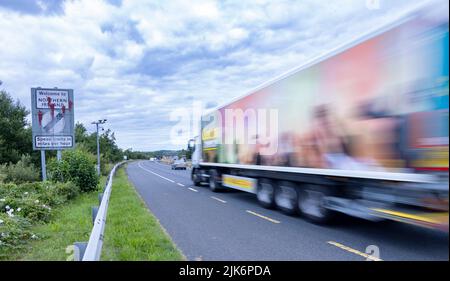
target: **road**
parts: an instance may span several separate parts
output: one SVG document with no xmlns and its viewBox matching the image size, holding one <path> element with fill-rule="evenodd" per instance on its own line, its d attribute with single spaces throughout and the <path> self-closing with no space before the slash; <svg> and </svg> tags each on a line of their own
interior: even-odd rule
<svg viewBox="0 0 450 281">
<path fill-rule="evenodd" d="M 196 187 L 191 183 L 189 170 L 171 170 L 169 165 L 147 161 L 129 163 L 127 170 L 129 178 L 151 211 L 159 220 L 177 246 L 189 260 L 330 260 L 363 261 L 367 259 L 366 251 L 372 254 L 369 258 L 377 256 L 370 247 L 377 246 L 380 260 L 449 260 L 448 234 L 408 225 L 392 222 L 376 223 L 345 217 L 330 226 L 315 225 L 299 217 L 287 216 L 276 210 L 268 210 L 259 206 L 254 195 L 236 191 L 213 193 L 206 187 Z"/>
</svg>

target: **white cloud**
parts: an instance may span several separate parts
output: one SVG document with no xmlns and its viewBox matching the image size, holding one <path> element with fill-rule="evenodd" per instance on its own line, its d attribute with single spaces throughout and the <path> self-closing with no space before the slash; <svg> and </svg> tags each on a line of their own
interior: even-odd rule
<svg viewBox="0 0 450 281">
<path fill-rule="evenodd" d="M 108 127 L 115 131 L 119 147 L 147 150 L 173 148 L 167 140 L 173 123 L 169 119 L 171 110 L 179 106 L 190 106 L 194 99 L 209 102 L 221 103 L 240 95 L 261 83 L 303 62 L 309 58 L 327 50 L 383 22 L 409 5 L 412 1 L 402 0 L 392 2 L 382 1 L 380 10 L 367 10 L 364 0 L 321 1 L 315 0 L 270 1 L 266 0 L 242 1 L 143 1 L 123 0 L 121 6 L 109 4 L 106 0 L 77 0 L 63 2 L 61 13 L 51 14 L 43 13 L 32 14 L 21 12 L 19 7 L 14 13 L 0 5 L 0 78 L 3 82 L 2 88 L 29 107 L 30 86 L 71 88 L 75 90 L 76 118 L 89 126 L 91 120 L 108 117 Z M 35 1 L 42 11 L 49 10 L 44 1 Z"/>
</svg>

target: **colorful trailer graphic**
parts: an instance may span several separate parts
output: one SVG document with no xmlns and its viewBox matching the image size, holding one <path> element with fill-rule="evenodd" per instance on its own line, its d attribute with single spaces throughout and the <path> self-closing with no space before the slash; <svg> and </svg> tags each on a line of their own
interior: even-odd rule
<svg viewBox="0 0 450 281">
<path fill-rule="evenodd" d="M 449 23 L 421 17 L 411 19 L 356 43 L 307 66 L 279 80 L 221 108 L 204 117 L 202 134 L 203 142 L 203 161 L 214 163 L 245 164 L 257 165 L 381 171 L 448 170 L 449 76 Z M 276 129 L 270 124 L 269 119 L 274 119 L 269 114 L 270 109 L 276 111 Z M 245 136 L 233 133 L 240 128 L 245 128 Z M 267 153 L 267 146 L 277 147 L 275 152 Z M 265 133 L 276 130 L 277 134 L 261 134 L 260 127 Z M 226 135 L 233 132 L 231 139 Z M 229 114 L 234 114 L 233 118 L 229 119 Z M 262 122 L 260 117 L 266 115 Z"/>
</svg>

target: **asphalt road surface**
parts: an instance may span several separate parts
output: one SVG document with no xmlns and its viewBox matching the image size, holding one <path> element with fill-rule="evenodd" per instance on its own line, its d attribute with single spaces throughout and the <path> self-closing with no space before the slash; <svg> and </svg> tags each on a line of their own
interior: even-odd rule
<svg viewBox="0 0 450 281">
<path fill-rule="evenodd" d="M 345 217 L 330 226 L 315 225 L 299 217 L 288 216 L 276 210 L 268 210 L 259 206 L 253 194 L 236 191 L 212 193 L 207 186 L 195 187 L 190 180 L 190 170 L 171 170 L 170 166 L 161 163 L 146 161 L 129 163 L 127 171 L 129 178 L 153 214 L 157 217 L 172 239 L 188 260 L 330 260 L 363 261 L 368 258 L 374 260 L 378 257 L 382 260 L 449 260 L 448 234 L 431 230 L 394 222 L 386 222 L 376 223 Z"/>
</svg>

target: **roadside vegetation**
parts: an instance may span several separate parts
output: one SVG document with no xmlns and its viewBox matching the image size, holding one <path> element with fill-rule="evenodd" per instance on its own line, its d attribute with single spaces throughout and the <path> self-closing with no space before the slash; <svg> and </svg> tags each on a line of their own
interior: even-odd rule
<svg viewBox="0 0 450 281">
<path fill-rule="evenodd" d="M 63 151 L 61 162 L 56 161 L 56 151 L 46 151 L 48 181 L 41 183 L 40 156 L 39 151 L 33 151 L 32 146 L 31 127 L 27 118 L 29 111 L 19 101 L 15 101 L 8 93 L 0 90 L 0 260 L 32 259 L 41 260 L 59 260 L 65 257 L 65 248 L 76 241 L 84 241 L 91 229 L 91 206 L 97 204 L 97 191 L 99 186 L 99 178 L 96 171 L 96 134 L 87 132 L 83 124 L 77 122 L 75 130 L 76 149 Z M 100 135 L 101 165 L 102 174 L 106 175 L 114 163 L 123 159 L 123 151 L 117 147 L 113 131 L 107 130 Z"/>
<path fill-rule="evenodd" d="M 88 241 L 90 233 L 92 229 L 91 212 L 91 206 L 98 204 L 98 193 L 94 192 L 90 192 L 81 194 L 71 201 L 55 209 L 53 213 L 53 217 L 49 223 L 41 223 L 31 226 L 27 232 L 37 235 L 34 239 L 28 240 L 22 245 L 3 252 L 3 256 L 0 259 L 7 260 L 55 261 L 60 261 L 71 260 L 71 254 L 70 247 L 75 242 Z"/>
<path fill-rule="evenodd" d="M 49 164 L 49 181 L 43 182 L 27 182 L 23 181 L 30 175 L 24 174 L 30 171 L 31 167 L 25 165 L 20 161 L 16 164 L 11 164 L 3 168 L 6 175 L 3 183 L 0 183 L 0 259 L 17 258 L 21 251 L 34 252 L 29 248 L 30 242 L 47 239 L 53 229 L 64 239 L 68 239 L 65 233 L 59 232 L 57 226 L 65 223 L 61 216 L 67 206 L 74 206 L 73 202 L 81 202 L 90 196 L 80 197 L 80 195 L 97 189 L 99 180 L 95 170 L 95 165 L 88 153 L 80 150 L 73 150 L 63 152 L 63 160 Z M 42 248 L 38 247 L 37 251 L 48 251 L 50 247 Z M 75 201 L 78 197 L 82 201 Z"/>
<path fill-rule="evenodd" d="M 139 159 L 151 157 L 148 153 L 134 152 L 130 149 L 123 151 L 117 147 L 114 132 L 108 130 L 100 133 L 101 167 L 102 177 L 98 176 L 96 170 L 96 133 L 89 133 L 83 124 L 77 123 L 75 127 L 76 149 L 62 151 L 62 161 L 56 161 L 56 151 L 46 151 L 48 181 L 41 183 L 40 153 L 32 149 L 31 125 L 27 119 L 29 112 L 19 101 L 15 101 L 7 92 L 0 90 L 0 260 L 66 260 L 70 253 L 66 253 L 67 247 L 78 241 L 87 241 L 92 228 L 91 217 L 91 207 L 98 204 L 98 188 L 103 187 L 106 176 L 114 164 L 120 161 L 125 155 L 129 159 Z M 113 199 L 110 218 L 109 232 L 113 232 L 108 239 L 106 244 L 118 249 L 106 248 L 105 260 L 174 260 L 183 258 L 161 229 L 157 221 L 147 210 L 132 187 L 128 184 L 123 169 L 118 175 L 117 191 L 113 192 Z"/>
<path fill-rule="evenodd" d="M 129 181 L 124 168 L 120 168 L 117 172 L 113 182 L 112 191 L 108 210 L 104 244 L 101 260 L 118 261 L 144 261 L 148 260 L 157 261 L 168 260 L 172 261 L 180 260 L 184 260 L 183 256 L 173 243 L 158 221 L 149 211 L 145 204 Z"/>
</svg>

